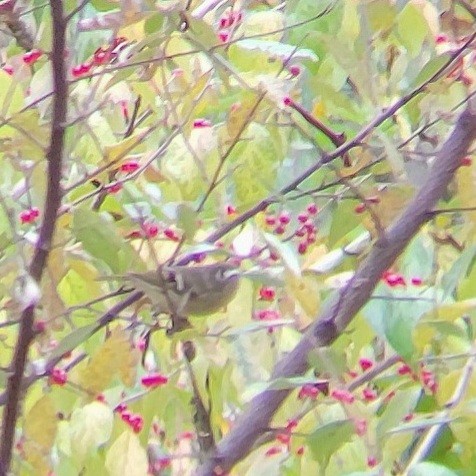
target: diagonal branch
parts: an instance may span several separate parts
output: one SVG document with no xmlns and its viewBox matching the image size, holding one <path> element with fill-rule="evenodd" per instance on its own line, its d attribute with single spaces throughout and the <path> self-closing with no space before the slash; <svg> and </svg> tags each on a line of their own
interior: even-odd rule
<svg viewBox="0 0 476 476">
<path fill-rule="evenodd" d="M 460 158 L 465 155 L 476 135 L 476 100 L 473 99 L 458 120 L 456 126 L 438 154 L 425 182 L 400 217 L 386 230 L 386 234 L 375 242 L 369 254 L 348 284 L 308 329 L 297 346 L 277 363 L 271 378 L 286 378 L 302 374 L 309 368 L 308 355 L 314 348 L 327 346 L 335 340 L 369 299 L 382 274 L 402 252 L 412 238 L 432 216 L 432 210 L 445 191 L 460 163 Z M 211 476 L 227 472 L 251 451 L 258 437 L 266 432 L 273 416 L 291 390 L 266 390 L 255 397 L 249 404 L 228 435 L 218 444 L 216 449 L 197 469 L 196 476 Z"/>
<path fill-rule="evenodd" d="M 68 90 L 64 60 L 66 24 L 63 9 L 63 2 L 51 0 L 50 4 L 52 17 L 52 32 L 53 38 L 52 63 L 54 86 L 54 92 L 52 126 L 49 150 L 47 154 L 48 166 L 47 192 L 44 208 L 44 216 L 34 254 L 29 269 L 29 275 L 36 283 L 40 282 L 46 264 L 54 233 L 58 211 L 61 201 L 61 188 L 60 184 L 65 134 L 65 123 L 67 108 L 67 98 Z M 0 475 L 6 475 L 10 467 L 15 431 L 19 410 L 19 403 L 21 396 L 22 381 L 29 349 L 34 337 L 33 327 L 36 302 L 30 302 L 22 313 L 20 327 L 11 364 L 11 373 L 8 379 L 6 391 L 6 403 L 3 415 L 0 452 Z"/>
</svg>

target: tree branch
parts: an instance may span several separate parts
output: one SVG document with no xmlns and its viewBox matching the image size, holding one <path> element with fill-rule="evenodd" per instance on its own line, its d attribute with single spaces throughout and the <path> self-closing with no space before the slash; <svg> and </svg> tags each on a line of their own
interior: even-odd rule
<svg viewBox="0 0 476 476">
<path fill-rule="evenodd" d="M 44 216 L 34 254 L 29 269 L 29 275 L 36 283 L 40 282 L 47 261 L 56 223 L 58 211 L 61 201 L 61 176 L 67 106 L 67 98 L 68 90 L 64 60 L 66 23 L 63 12 L 63 2 L 51 0 L 50 5 L 52 17 L 52 32 L 53 38 L 52 63 L 54 87 L 55 92 L 53 106 L 52 126 L 49 150 L 47 154 L 48 168 L 47 190 L 44 208 Z M 11 373 L 8 379 L 6 391 L 6 403 L 3 415 L 0 455 L 0 476 L 8 473 L 11 462 L 16 423 L 18 416 L 23 376 L 27 360 L 28 351 L 35 335 L 33 329 L 36 302 L 31 302 L 24 310 L 21 315 L 19 332 L 11 365 Z"/>
<path fill-rule="evenodd" d="M 345 288 L 340 292 L 340 296 L 331 303 L 308 329 L 297 346 L 276 364 L 271 379 L 286 378 L 302 374 L 309 368 L 308 355 L 314 348 L 327 346 L 335 340 L 369 299 L 383 272 L 390 267 L 422 225 L 426 223 L 432 216 L 431 212 L 438 200 L 444 193 L 460 163 L 460 158 L 465 155 L 476 135 L 476 101 L 472 100 L 459 118 L 453 131 L 439 152 L 425 182 L 405 210 L 386 231 L 385 236 L 379 238 L 374 244 L 368 256 Z M 211 476 L 229 471 L 233 466 L 248 454 L 259 436 L 268 430 L 272 416 L 292 390 L 266 390 L 255 397 L 249 404 L 228 435 L 224 437 L 215 450 L 197 469 L 196 476 Z"/>
</svg>

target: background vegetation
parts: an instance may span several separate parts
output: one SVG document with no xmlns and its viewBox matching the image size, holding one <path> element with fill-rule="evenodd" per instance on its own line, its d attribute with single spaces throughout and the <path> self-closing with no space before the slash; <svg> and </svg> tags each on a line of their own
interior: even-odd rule
<svg viewBox="0 0 476 476">
<path fill-rule="evenodd" d="M 471 144 L 476 135 L 475 5 L 468 1 L 391 0 L 183 1 L 121 0 L 5 0 L 0 2 L 0 276 L 0 403 L 2 410 L 0 474 L 38 475 L 281 474 L 355 475 L 359 474 L 470 475 L 476 472 L 474 368 L 476 175 Z M 191 328 L 174 330 L 167 315 L 155 316 L 141 294 L 104 277 L 151 270 L 171 261 L 196 265 L 231 259 L 239 263 L 243 276 L 236 298 L 223 310 L 207 317 L 190 316 Z"/>
</svg>

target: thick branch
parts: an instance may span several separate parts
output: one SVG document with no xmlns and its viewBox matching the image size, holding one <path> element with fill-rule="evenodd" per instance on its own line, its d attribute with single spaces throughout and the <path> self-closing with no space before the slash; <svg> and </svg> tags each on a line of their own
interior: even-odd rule
<svg viewBox="0 0 476 476">
<path fill-rule="evenodd" d="M 63 2 L 51 0 L 53 45 L 52 58 L 54 89 L 52 127 L 49 150 L 47 155 L 48 165 L 48 181 L 43 220 L 35 250 L 29 269 L 29 274 L 34 281 L 39 283 L 45 268 L 55 228 L 58 211 L 61 201 L 61 185 L 60 187 L 67 101 L 67 85 L 64 61 L 65 41 L 65 29 L 66 25 L 63 12 Z M 20 328 L 11 365 L 11 374 L 8 379 L 6 391 L 6 403 L 3 415 L 0 455 L 0 475 L 6 475 L 10 467 L 15 430 L 19 409 L 18 403 L 21 398 L 21 388 L 29 347 L 34 337 L 33 326 L 35 310 L 35 303 L 31 303 L 23 312 L 20 321 Z"/>
<path fill-rule="evenodd" d="M 383 272 L 390 267 L 422 225 L 432 217 L 431 211 L 444 193 L 463 157 L 476 137 L 476 101 L 472 100 L 468 108 L 460 117 L 453 131 L 438 154 L 426 181 L 403 213 L 386 231 L 385 236 L 379 238 L 373 246 L 367 258 L 356 272 L 354 276 L 335 301 L 323 311 L 315 323 L 311 325 L 296 348 L 278 362 L 271 379 L 291 377 L 302 374 L 308 369 L 308 355 L 311 350 L 328 345 L 334 341 L 352 320 L 355 315 L 369 299 Z M 197 470 L 197 476 L 211 476 L 228 471 L 251 451 L 258 437 L 266 431 L 274 414 L 291 390 L 266 390 L 253 399 L 227 436 L 218 444 L 216 449 Z"/>
</svg>

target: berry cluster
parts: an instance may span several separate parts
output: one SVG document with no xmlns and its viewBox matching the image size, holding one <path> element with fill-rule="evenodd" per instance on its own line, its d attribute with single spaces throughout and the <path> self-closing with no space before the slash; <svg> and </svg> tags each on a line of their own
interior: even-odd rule
<svg viewBox="0 0 476 476">
<path fill-rule="evenodd" d="M 307 206 L 305 211 L 300 212 L 297 216 L 297 223 L 292 233 L 291 238 L 296 238 L 297 244 L 297 252 L 304 255 L 310 245 L 316 242 L 316 237 L 317 229 L 314 223 L 314 217 L 318 214 L 319 210 L 316 204 L 312 203 Z M 286 211 L 282 211 L 279 215 L 268 213 L 265 217 L 265 223 L 267 227 L 272 228 L 273 234 L 282 235 L 288 231 L 288 228 L 292 221 L 290 213 Z"/>
</svg>

